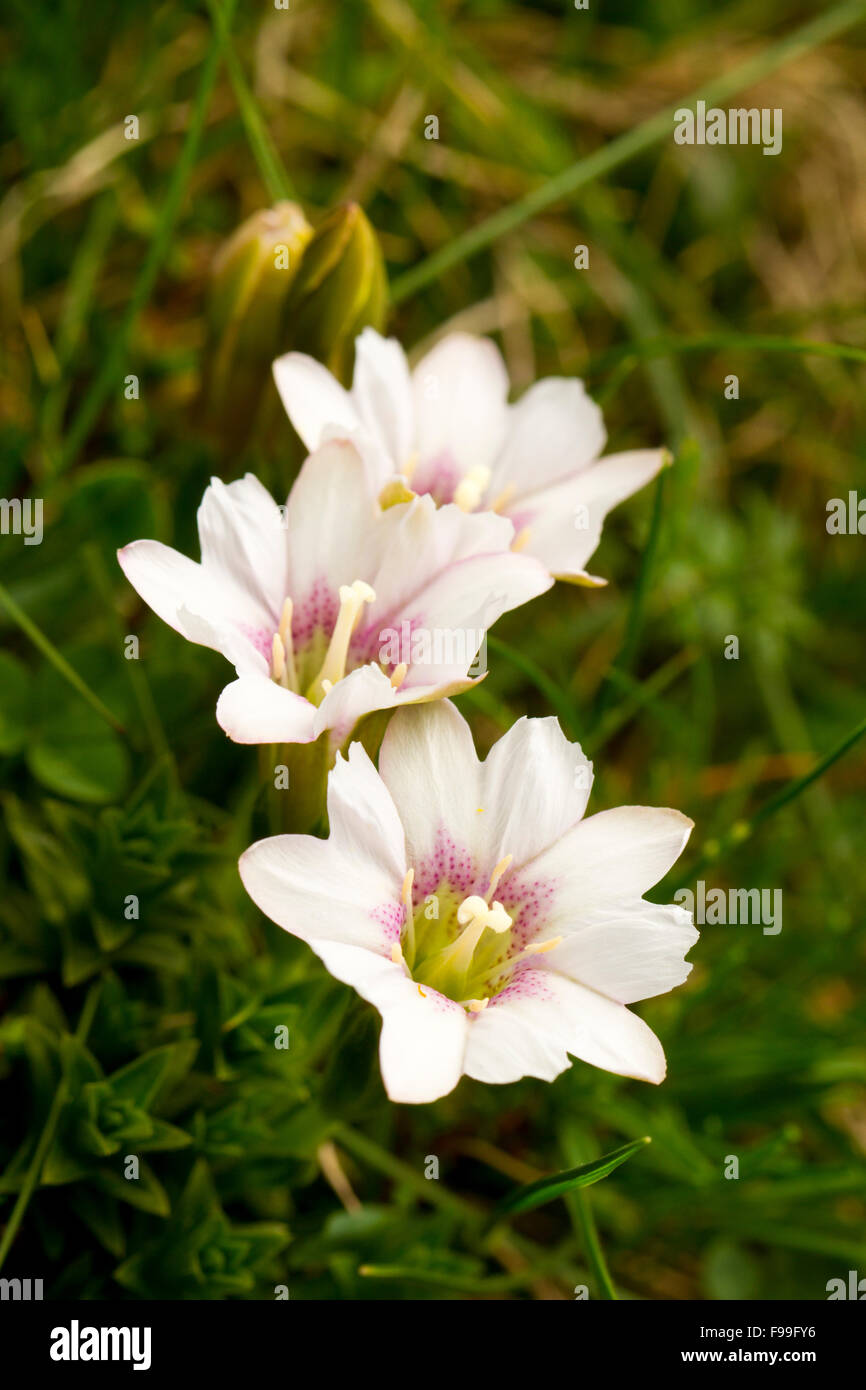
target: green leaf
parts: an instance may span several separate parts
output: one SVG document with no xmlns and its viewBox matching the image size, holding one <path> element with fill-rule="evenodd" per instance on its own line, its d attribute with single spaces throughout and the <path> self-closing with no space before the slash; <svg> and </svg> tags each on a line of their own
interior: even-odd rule
<svg viewBox="0 0 866 1390">
<path fill-rule="evenodd" d="M 171 1207 L 167 1193 L 151 1169 L 145 1163 L 139 1163 L 139 1179 L 125 1179 L 121 1173 L 105 1167 L 101 1168 L 94 1177 L 95 1184 L 111 1195 L 147 1213 L 164 1217 L 169 1215 Z"/>
<path fill-rule="evenodd" d="M 148 1109 L 158 1093 L 177 1058 L 177 1049 L 173 1044 L 152 1050 L 111 1075 L 110 1082 L 114 1094 L 132 1102 L 144 1109 Z M 184 1051 L 184 1055 L 188 1055 L 187 1044 L 180 1044 Z"/>
<path fill-rule="evenodd" d="M 548 1176 L 516 1189 L 502 1202 L 497 1210 L 497 1215 L 512 1215 L 541 1206 L 574 1189 L 590 1186 L 606 1177 L 634 1154 L 652 1141 L 648 1136 L 634 1141 L 591 1162 Z"/>
<path fill-rule="evenodd" d="M 145 1152 L 161 1150 L 172 1150 L 187 1147 L 192 1141 L 192 1137 L 185 1131 L 165 1121 L 152 1120 L 152 1133 L 146 1139 L 138 1139 L 133 1146 L 137 1152 Z"/>
<path fill-rule="evenodd" d="M 105 1249 L 116 1258 L 122 1258 L 125 1250 L 125 1236 L 116 1200 L 80 1185 L 73 1190 L 67 1198 L 69 1205 Z"/>
<path fill-rule="evenodd" d="M 42 728 L 37 740 L 29 752 L 28 761 L 33 776 L 51 791 L 78 801 L 90 803 L 102 803 L 117 800 L 122 794 L 128 781 L 129 761 L 126 750 L 118 736 L 84 705 L 74 706 L 65 701 L 65 706 L 58 709 L 58 721 Z"/>
</svg>

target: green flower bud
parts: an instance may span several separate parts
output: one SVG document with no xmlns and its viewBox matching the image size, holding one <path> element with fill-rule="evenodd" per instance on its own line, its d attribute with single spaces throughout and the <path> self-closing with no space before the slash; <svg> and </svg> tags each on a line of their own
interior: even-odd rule
<svg viewBox="0 0 866 1390">
<path fill-rule="evenodd" d="M 297 350 L 314 356 L 345 384 L 349 382 L 353 368 L 355 339 L 365 326 L 382 330 L 387 305 L 387 283 L 383 258 L 376 233 L 362 209 L 355 203 L 346 203 L 329 213 L 313 235 L 287 300 L 281 351 Z"/>
<path fill-rule="evenodd" d="M 220 249 L 214 261 L 208 312 L 208 333 L 201 403 L 205 423 L 218 433 L 226 449 L 236 448 L 249 436 L 255 425 L 262 396 L 270 378 L 271 361 L 279 352 L 287 297 L 313 232 L 298 204 L 281 202 L 248 218 Z"/>
</svg>

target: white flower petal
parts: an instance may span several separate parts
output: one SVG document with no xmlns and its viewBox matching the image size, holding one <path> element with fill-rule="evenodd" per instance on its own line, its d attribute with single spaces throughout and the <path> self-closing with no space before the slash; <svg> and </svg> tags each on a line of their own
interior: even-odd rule
<svg viewBox="0 0 866 1390">
<path fill-rule="evenodd" d="M 323 940 L 313 947 L 331 974 L 349 984 L 380 1011 L 383 1021 L 380 1048 L 380 1064 L 385 1088 L 391 1101 L 415 1104 L 432 1102 L 449 1093 L 461 1078 L 467 1035 L 467 1018 L 463 1008 L 426 986 L 422 989 L 405 975 L 402 967 L 369 952 Z"/>
<path fill-rule="evenodd" d="M 606 442 L 606 433 L 601 410 L 587 394 L 583 382 L 577 379 L 547 378 L 532 385 L 516 405 L 509 408 L 507 434 L 496 460 L 487 495 L 493 501 L 509 484 L 513 484 L 517 498 L 549 486 L 581 471 L 600 455 Z"/>
<path fill-rule="evenodd" d="M 547 970 L 527 970 L 490 1005 L 470 1022 L 465 1065 L 466 1074 L 482 1082 L 507 1083 L 528 1075 L 551 1081 L 568 1066 L 570 1054 L 604 1070 L 657 1083 L 665 1077 L 665 1058 L 659 1041 L 644 1022 L 621 1005 L 573 981 Z"/>
<path fill-rule="evenodd" d="M 350 860 L 371 860 L 395 883 L 401 885 L 407 870 L 404 833 L 396 808 L 384 782 L 361 744 L 353 743 L 346 758 L 338 756 L 328 782 L 328 815 L 332 840 Z"/>
<path fill-rule="evenodd" d="M 443 701 L 415 709 L 407 708 L 396 712 L 385 733 L 380 750 L 379 770 L 397 808 L 405 832 L 408 864 L 417 865 L 435 855 L 442 830 L 459 848 L 471 847 L 479 834 L 478 823 L 481 816 L 480 770 L 469 726 L 453 705 Z"/>
<path fill-rule="evenodd" d="M 282 687 L 263 673 L 242 675 L 223 689 L 217 702 L 216 717 L 220 726 L 233 741 L 244 744 L 310 743 L 318 736 L 315 728 L 316 708 L 301 696 Z"/>
<path fill-rule="evenodd" d="M 401 473 L 413 454 L 414 418 L 410 375 L 405 353 L 395 338 L 386 339 L 368 326 L 357 340 L 352 395 L 352 401 L 365 428 L 391 462 L 391 472 Z"/>
<path fill-rule="evenodd" d="M 357 860 L 334 843 L 306 835 L 280 835 L 254 843 L 239 859 L 239 872 L 247 892 L 263 913 L 290 934 L 317 946 L 323 941 L 346 943 L 390 962 L 391 944 L 399 938 L 401 920 L 400 884 L 375 861 Z"/>
<path fill-rule="evenodd" d="M 598 905 L 585 911 L 585 921 L 569 920 L 562 943 L 538 958 L 539 966 L 576 980 L 622 1004 L 626 1004 L 665 993 L 683 983 L 693 966 L 683 958 L 699 938 L 690 914 L 676 905 L 660 905 L 639 900 Z M 560 928 L 555 911 L 544 932 L 545 937 L 556 937 Z"/>
<path fill-rule="evenodd" d="M 581 821 L 533 862 L 531 871 L 541 879 L 556 881 L 557 911 L 579 923 L 584 910 L 599 904 L 638 898 L 661 879 L 678 859 L 693 828 L 693 821 L 674 809 L 627 806 L 600 812 Z"/>
<path fill-rule="evenodd" d="M 527 495 L 503 509 L 518 531 L 527 528 L 523 553 L 542 559 L 555 577 L 593 582 L 585 573 L 585 564 L 598 546 L 605 517 L 613 507 L 640 489 L 658 473 L 667 456 L 665 450 L 645 450 L 609 456 L 596 462 L 574 477 Z"/>
<path fill-rule="evenodd" d="M 531 718 L 522 717 L 493 745 L 482 767 L 480 796 L 486 812 L 479 819 L 487 858 L 494 862 L 511 853 L 515 869 L 554 843 L 583 816 L 592 785 L 592 766 L 579 747 L 565 737 L 555 717 Z"/>
<path fill-rule="evenodd" d="M 450 505 L 437 509 L 431 497 L 425 496 L 385 510 L 368 549 L 374 567 L 368 571 L 376 596 L 353 639 L 354 659 L 379 662 L 405 631 L 423 633 L 434 659 L 412 662 L 411 680 L 417 684 L 438 684 L 465 676 L 486 631 L 500 615 L 546 590 L 553 583 L 543 564 L 509 550 L 513 532 L 510 522 L 489 513 L 467 514 Z"/>
<path fill-rule="evenodd" d="M 361 422 L 350 395 L 327 369 L 312 357 L 296 352 L 290 352 L 273 362 L 273 376 L 284 407 L 295 429 L 308 450 L 315 451 L 322 441 L 326 426 L 337 426 L 352 430 L 360 430 Z"/>
<path fill-rule="evenodd" d="M 289 591 L 298 608 L 318 585 L 323 585 L 336 594 L 341 584 L 350 584 L 359 578 L 366 578 L 368 535 L 378 514 L 377 506 L 370 493 L 363 461 L 357 449 L 349 441 L 331 440 L 320 447 L 306 460 L 292 488 L 287 505 L 289 564 Z"/>
<path fill-rule="evenodd" d="M 237 595 L 203 574 L 200 564 L 160 542 L 152 540 L 138 540 L 117 551 L 118 561 L 129 582 L 144 601 L 160 618 L 182 635 L 187 636 L 187 626 L 181 613 L 181 609 L 187 609 L 198 617 L 212 620 L 195 640 L 219 650 L 213 623 L 224 613 L 226 604 L 237 606 Z"/>
<path fill-rule="evenodd" d="M 270 633 L 270 624 L 261 607 L 240 591 L 229 577 L 205 571 L 201 565 L 160 542 L 140 539 L 118 551 L 118 561 L 127 578 L 143 600 L 164 621 L 189 640 L 221 652 L 231 661 L 254 667 L 264 632 Z"/>
<path fill-rule="evenodd" d="M 462 474 L 475 466 L 491 466 L 503 440 L 507 424 L 508 376 L 499 351 L 491 341 L 460 333 L 453 333 L 444 338 L 419 362 L 412 375 L 416 428 L 416 448 L 422 462 L 434 460 L 442 455 L 451 455 Z"/>
<path fill-rule="evenodd" d="M 335 684 L 322 700 L 315 717 L 316 736 L 328 729 L 333 746 L 341 746 L 353 731 L 357 722 L 367 714 L 397 706 L 397 693 L 384 673 L 378 666 L 370 664 L 356 669 Z"/>
<path fill-rule="evenodd" d="M 277 620 L 287 589 L 288 574 L 286 532 L 280 509 L 267 491 L 253 475 L 248 474 L 243 478 L 227 484 L 213 478 L 198 510 L 198 526 L 202 556 L 202 568 L 207 576 L 222 582 L 230 581 L 240 593 L 248 595 L 251 604 L 263 620 Z"/>
</svg>

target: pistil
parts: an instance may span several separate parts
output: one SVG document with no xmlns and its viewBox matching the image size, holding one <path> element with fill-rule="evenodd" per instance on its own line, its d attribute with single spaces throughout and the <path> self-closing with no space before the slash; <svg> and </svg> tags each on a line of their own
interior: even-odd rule
<svg viewBox="0 0 866 1390">
<path fill-rule="evenodd" d="M 448 992 L 451 998 L 460 998 L 465 992 L 466 981 L 469 974 L 474 953 L 485 930 L 489 928 L 498 934 L 506 931 L 512 926 L 512 920 L 500 902 L 494 901 L 491 906 L 483 897 L 472 895 L 463 900 L 457 910 L 457 921 L 464 929 L 454 942 L 440 952 L 433 958 L 430 969 L 425 971 L 425 982 L 437 988 L 447 981 L 452 987 Z"/>
</svg>

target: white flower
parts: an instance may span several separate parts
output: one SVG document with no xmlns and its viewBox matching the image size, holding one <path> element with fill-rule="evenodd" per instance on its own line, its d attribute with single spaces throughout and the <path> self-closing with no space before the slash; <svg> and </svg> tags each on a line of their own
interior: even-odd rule
<svg viewBox="0 0 866 1390">
<path fill-rule="evenodd" d="M 308 942 L 332 974 L 376 1006 L 383 1018 L 379 1059 L 385 1086 L 392 1101 L 426 1103 L 450 1092 L 463 1073 L 480 1081 L 504 1084 L 528 1075 L 551 1081 L 569 1065 L 569 1054 L 607 1070 L 657 1083 L 665 1076 L 665 1059 L 660 1043 L 645 1023 L 624 1006 L 680 985 L 692 968 L 682 959 L 698 936 L 683 908 L 648 903 L 641 896 L 667 872 L 683 849 L 693 823 L 675 810 L 625 806 L 582 819 L 591 783 L 591 763 L 563 735 L 555 718 L 520 719 L 479 763 L 468 726 L 452 704 L 445 702 L 399 713 L 391 721 L 382 744 L 379 773 L 357 742 L 338 761 L 328 780 L 329 840 L 287 835 L 264 840 L 247 849 L 240 861 L 241 877 L 250 896 L 274 922 Z"/>
<path fill-rule="evenodd" d="M 315 359 L 293 351 L 274 362 L 274 377 L 288 415 L 307 448 L 315 448 L 328 437 L 352 437 L 363 454 L 375 495 L 399 478 L 416 493 L 432 495 L 438 503 L 454 502 L 466 511 L 496 511 L 513 521 L 516 548 L 541 560 L 555 577 L 593 586 L 606 582 L 588 574 L 585 566 L 599 543 L 604 518 L 610 509 L 645 485 L 660 470 L 667 454 L 661 449 L 631 451 L 600 458 L 606 439 L 602 415 L 578 379 L 548 378 L 533 385 L 516 405 L 507 404 L 509 382 L 503 361 L 493 342 L 460 333 L 448 334 L 410 372 L 402 346 L 368 328 L 357 339 L 353 386 L 350 393 Z"/>
<path fill-rule="evenodd" d="M 352 443 L 334 441 L 307 459 L 282 511 L 252 474 L 228 485 L 213 479 L 198 510 L 201 564 L 154 540 L 135 541 L 117 554 L 131 584 L 158 615 L 188 639 L 220 651 L 234 664 L 239 678 L 222 690 L 216 719 L 231 738 L 240 743 L 310 743 L 327 729 L 332 747 L 344 743 L 359 718 L 372 711 L 431 699 L 471 686 L 467 672 L 475 654 L 459 643 L 432 645 L 415 660 L 419 644 L 383 642 L 382 633 L 475 633 L 480 644 L 484 631 L 498 616 L 544 591 L 552 583 L 540 562 L 510 551 L 512 528 L 505 519 L 488 515 L 468 516 L 455 506 L 437 509 L 429 497 L 382 509 L 370 496 L 362 461 Z"/>
</svg>

